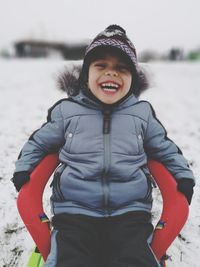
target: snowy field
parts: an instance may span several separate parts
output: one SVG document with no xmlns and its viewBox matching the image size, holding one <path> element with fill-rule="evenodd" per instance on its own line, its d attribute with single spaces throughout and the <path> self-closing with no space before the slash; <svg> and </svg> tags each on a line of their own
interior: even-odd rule
<svg viewBox="0 0 200 267">
<path fill-rule="evenodd" d="M 65 97 L 65 94 L 56 89 L 56 77 L 61 70 L 69 63 L 62 61 L 44 60 L 33 61 L 29 60 L 23 61 L 11 60 L 13 61 L 0 61 L 0 145 L 1 149 L 0 158 L 0 246 L 0 267 L 25 267 L 28 258 L 34 246 L 33 242 L 23 225 L 16 208 L 16 200 L 17 194 L 10 180 L 14 169 L 14 163 L 23 144 L 34 130 L 40 127 L 46 118 L 48 108 L 54 104 L 58 99 Z M 168 261 L 168 267 L 200 267 L 200 182 L 199 178 L 200 170 L 200 63 L 152 63 L 145 66 L 152 77 L 152 88 L 140 97 L 149 100 L 153 105 L 156 111 L 158 117 L 167 129 L 169 137 L 175 141 L 184 153 L 185 156 L 189 161 L 197 179 L 197 183 L 188 221 L 181 233 L 181 238 L 177 238 L 171 247 L 168 251 L 170 258 Z M 46 190 L 45 203 L 47 214 L 50 214 L 48 203 L 49 194 L 49 190 Z M 159 199 L 154 207 L 156 213 L 161 205 Z"/>
</svg>

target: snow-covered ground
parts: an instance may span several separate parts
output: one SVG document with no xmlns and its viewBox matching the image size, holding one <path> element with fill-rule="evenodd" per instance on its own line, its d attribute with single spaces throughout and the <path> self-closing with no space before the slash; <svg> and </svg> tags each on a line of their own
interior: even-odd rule
<svg viewBox="0 0 200 267">
<path fill-rule="evenodd" d="M 33 242 L 23 225 L 16 208 L 16 200 L 17 194 L 10 180 L 14 169 L 14 163 L 23 144 L 34 130 L 40 127 L 45 120 L 47 113 L 47 109 L 59 99 L 65 97 L 65 94 L 56 89 L 56 83 L 55 78 L 60 71 L 69 63 L 62 61 L 37 60 L 13 61 L 0 61 L 0 146 L 1 150 L 0 157 L 0 245 L 0 266 L 5 267 L 17 266 L 22 267 L 26 266 L 27 259 L 34 246 Z M 181 233 L 181 238 L 177 238 L 171 247 L 168 252 L 172 259 L 168 261 L 168 267 L 199 267 L 200 261 L 200 185 L 199 179 L 200 169 L 200 63 L 154 63 L 145 65 L 153 79 L 153 84 L 152 88 L 140 97 L 149 100 L 157 111 L 157 115 L 168 131 L 169 137 L 177 143 L 190 163 L 197 179 L 197 183 L 188 221 Z M 47 190 L 45 199 L 47 215 L 50 214 L 48 203 L 49 191 Z M 154 207 L 155 211 L 161 207 L 159 202 Z"/>
</svg>

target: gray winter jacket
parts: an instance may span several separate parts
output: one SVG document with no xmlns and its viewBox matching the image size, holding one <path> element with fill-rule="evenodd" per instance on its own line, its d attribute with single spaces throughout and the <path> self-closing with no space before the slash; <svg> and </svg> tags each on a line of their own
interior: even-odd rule
<svg viewBox="0 0 200 267">
<path fill-rule="evenodd" d="M 35 167 L 46 154 L 58 151 L 61 164 L 56 170 L 53 181 L 53 193 L 51 199 L 52 207 L 54 214 L 65 213 L 76 213 L 94 216 L 112 216 L 121 214 L 125 212 L 140 210 L 150 212 L 152 204 L 152 186 L 147 165 L 147 158 L 152 158 L 162 162 L 177 180 L 181 178 L 187 178 L 194 179 L 192 172 L 189 168 L 187 162 L 178 147 L 168 138 L 165 130 L 156 117 L 151 105 L 145 101 L 140 101 L 132 95 L 112 110 L 102 110 L 101 106 L 80 92 L 78 95 L 68 99 L 64 99 L 55 104 L 49 111 L 47 123 L 33 134 L 23 148 L 20 156 L 16 164 L 16 172 L 23 171 L 32 171 Z"/>
</svg>

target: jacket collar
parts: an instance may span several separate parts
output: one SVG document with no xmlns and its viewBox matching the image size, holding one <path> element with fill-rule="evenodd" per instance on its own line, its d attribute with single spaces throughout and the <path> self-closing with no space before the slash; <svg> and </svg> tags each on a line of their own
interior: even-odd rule
<svg viewBox="0 0 200 267">
<path fill-rule="evenodd" d="M 108 109 L 114 110 L 118 110 L 126 108 L 135 104 L 138 102 L 138 98 L 137 98 L 132 94 L 130 95 L 117 105 L 113 104 L 114 105 L 108 105 L 98 102 L 93 99 L 92 99 L 86 95 L 81 91 L 80 92 L 78 95 L 69 97 L 73 100 L 73 101 L 78 103 L 89 108 L 101 110 Z"/>
</svg>

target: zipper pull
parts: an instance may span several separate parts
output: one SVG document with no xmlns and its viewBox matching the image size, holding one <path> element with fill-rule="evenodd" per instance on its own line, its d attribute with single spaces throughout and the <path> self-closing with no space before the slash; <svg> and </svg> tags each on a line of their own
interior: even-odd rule
<svg viewBox="0 0 200 267">
<path fill-rule="evenodd" d="M 107 109 L 108 110 L 104 110 L 103 113 L 104 114 L 103 121 L 103 134 L 109 134 L 110 132 L 110 125 L 111 117 L 110 119 L 111 111 Z"/>
</svg>

